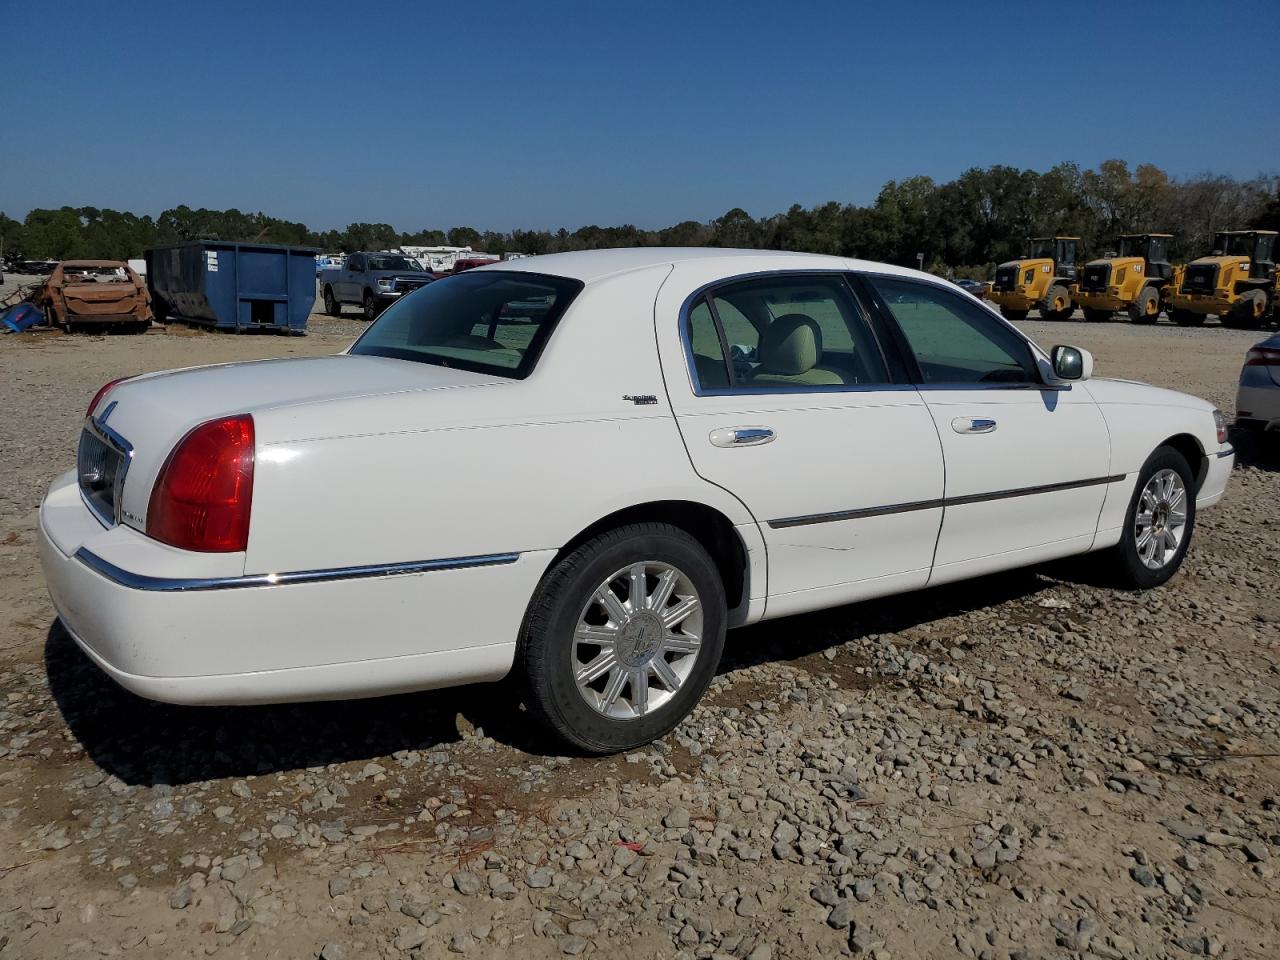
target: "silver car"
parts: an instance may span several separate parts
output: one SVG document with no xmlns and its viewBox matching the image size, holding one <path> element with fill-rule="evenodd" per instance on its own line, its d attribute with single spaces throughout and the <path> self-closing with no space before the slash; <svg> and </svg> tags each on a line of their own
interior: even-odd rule
<svg viewBox="0 0 1280 960">
<path fill-rule="evenodd" d="M 1237 426 L 1268 433 L 1280 440 L 1280 332 L 1254 346 L 1248 351 L 1240 377 L 1237 400 Z"/>
</svg>

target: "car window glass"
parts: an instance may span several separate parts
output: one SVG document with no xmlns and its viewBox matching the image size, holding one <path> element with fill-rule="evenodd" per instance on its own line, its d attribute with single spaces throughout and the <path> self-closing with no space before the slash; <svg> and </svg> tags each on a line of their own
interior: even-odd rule
<svg viewBox="0 0 1280 960">
<path fill-rule="evenodd" d="M 925 383 L 1010 383 L 1035 382 L 1039 380 L 1029 346 L 1019 335 L 978 306 L 940 287 L 916 281 L 874 276 L 868 278 L 896 320 L 919 364 Z"/>
<path fill-rule="evenodd" d="M 350 354 L 383 356 L 520 378 L 527 377 L 556 321 L 582 286 L 578 281 L 529 273 L 490 272 L 462 274 L 431 284 L 391 305 L 350 350 Z"/>
<path fill-rule="evenodd" d="M 886 383 L 890 380 L 876 341 L 841 275 L 769 277 L 734 283 L 715 290 L 711 302 L 729 351 L 734 387 L 773 391 L 798 388 L 833 387 Z"/>
<path fill-rule="evenodd" d="M 352 256 L 348 262 L 348 269 L 351 271 L 359 271 L 363 269 L 363 258 L 358 256 Z"/>
<path fill-rule="evenodd" d="M 695 380 L 701 389 L 722 389 L 729 386 L 729 378 L 719 334 L 705 297 L 700 299 L 688 313 L 687 333 L 693 360 Z"/>
</svg>

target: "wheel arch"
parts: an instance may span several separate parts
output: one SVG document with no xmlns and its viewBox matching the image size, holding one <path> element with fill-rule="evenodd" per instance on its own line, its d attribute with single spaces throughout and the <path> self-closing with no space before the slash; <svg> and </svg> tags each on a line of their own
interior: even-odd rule
<svg viewBox="0 0 1280 960">
<path fill-rule="evenodd" d="M 1165 439 L 1159 446 L 1167 446 L 1177 451 L 1186 459 L 1193 472 L 1196 490 L 1198 494 L 1207 474 L 1208 462 L 1205 452 L 1198 439 L 1191 434 L 1181 433 Z"/>
<path fill-rule="evenodd" d="M 580 531 L 563 545 L 549 566 L 553 566 L 585 542 L 612 529 L 638 522 L 660 522 L 670 524 L 686 532 L 701 544 L 711 557 L 721 577 L 729 611 L 745 605 L 749 597 L 748 582 L 749 565 L 746 545 L 733 524 L 721 511 L 704 503 L 688 500 L 657 500 L 625 507 L 602 517 Z"/>
</svg>

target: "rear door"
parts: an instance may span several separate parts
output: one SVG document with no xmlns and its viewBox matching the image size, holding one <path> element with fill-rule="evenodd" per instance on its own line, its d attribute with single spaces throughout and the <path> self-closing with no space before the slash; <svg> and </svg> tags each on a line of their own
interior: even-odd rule
<svg viewBox="0 0 1280 960">
<path fill-rule="evenodd" d="M 767 616 L 800 612 L 926 584 L 942 515 L 943 468 L 937 431 L 919 393 L 905 378 L 900 359 L 886 351 L 867 312 L 842 272 L 779 272 L 715 283 L 723 267 L 694 262 L 676 265 L 656 304 L 666 385 L 692 464 L 701 476 L 735 494 L 757 519 L 768 550 Z"/>
<path fill-rule="evenodd" d="M 919 389 L 941 439 L 946 468 L 945 509 L 931 584 L 1085 551 L 1092 545 L 1108 483 L 1124 480 L 1108 476 L 1111 446 L 1100 408 L 1084 390 L 1046 384 L 1040 362 L 1026 339 L 1013 327 L 963 295 L 941 285 L 906 277 L 867 275 L 866 280 L 880 308 L 893 319 L 905 351 L 915 361 Z"/>
</svg>

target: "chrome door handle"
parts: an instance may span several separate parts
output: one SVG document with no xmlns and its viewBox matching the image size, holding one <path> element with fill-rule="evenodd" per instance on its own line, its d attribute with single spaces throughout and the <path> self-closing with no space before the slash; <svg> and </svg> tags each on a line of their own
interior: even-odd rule
<svg viewBox="0 0 1280 960">
<path fill-rule="evenodd" d="M 772 442 L 777 437 L 772 429 L 765 427 L 752 426 L 751 427 L 722 428 L 712 431 L 709 436 L 710 442 L 715 446 L 728 448 L 760 445 Z"/>
<path fill-rule="evenodd" d="M 985 434 L 995 432 L 998 423 L 993 419 L 963 417 L 954 419 L 951 424 L 954 431 L 961 434 Z"/>
</svg>

